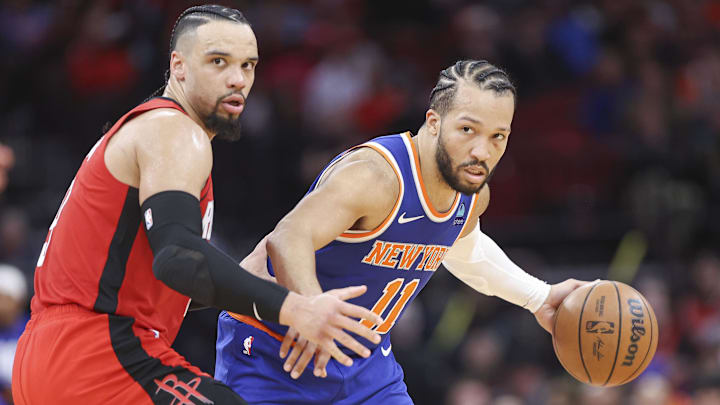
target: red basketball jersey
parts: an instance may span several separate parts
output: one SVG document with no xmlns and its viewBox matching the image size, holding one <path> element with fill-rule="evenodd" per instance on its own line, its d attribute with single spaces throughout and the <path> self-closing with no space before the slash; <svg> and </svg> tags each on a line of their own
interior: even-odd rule
<svg viewBox="0 0 720 405">
<path fill-rule="evenodd" d="M 31 305 L 32 313 L 38 313 L 48 306 L 73 303 L 97 312 L 135 318 L 135 327 L 150 329 L 158 333 L 171 344 L 176 336 L 189 303 L 189 298 L 171 289 L 155 278 L 152 269 L 153 255 L 145 231 L 139 203 L 138 189 L 123 183 L 114 178 L 105 165 L 104 156 L 108 141 L 124 123 L 147 111 L 160 108 L 171 108 L 185 112 L 171 99 L 155 98 L 138 106 L 123 116 L 97 143 L 87 155 L 69 188 L 51 225 L 37 265 L 35 276 L 35 293 Z M 214 207 L 212 181 L 209 177 L 201 195 L 203 238 L 210 240 Z"/>
</svg>

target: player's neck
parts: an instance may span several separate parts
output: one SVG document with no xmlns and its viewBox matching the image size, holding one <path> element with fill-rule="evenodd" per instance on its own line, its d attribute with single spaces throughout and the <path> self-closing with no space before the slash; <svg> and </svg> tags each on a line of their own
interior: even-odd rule
<svg viewBox="0 0 720 405">
<path fill-rule="evenodd" d="M 423 125 L 418 132 L 418 135 L 411 138 L 415 145 L 420 163 L 419 167 L 429 199 L 435 209 L 441 212 L 445 212 L 451 208 L 456 196 L 457 192 L 448 185 L 444 180 L 437 164 L 435 156 L 435 139 L 432 134 L 427 132 L 427 128 Z"/>
<path fill-rule="evenodd" d="M 181 105 L 190 118 L 200 126 L 212 141 L 216 134 L 208 130 L 208 129 L 204 124 L 198 113 L 195 111 L 182 90 L 172 78 L 168 83 L 163 92 L 162 97 L 167 97 L 174 100 Z"/>
</svg>

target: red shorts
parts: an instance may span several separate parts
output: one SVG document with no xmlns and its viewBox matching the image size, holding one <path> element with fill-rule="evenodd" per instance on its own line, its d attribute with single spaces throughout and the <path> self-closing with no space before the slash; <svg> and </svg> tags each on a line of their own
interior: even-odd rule
<svg viewBox="0 0 720 405">
<path fill-rule="evenodd" d="M 63 305 L 48 308 L 32 317 L 18 343 L 12 377 L 12 390 L 15 403 L 20 405 L 49 404 L 173 404 L 246 404 L 239 396 L 192 365 L 170 347 L 169 343 L 150 330 L 136 327 L 132 318 L 96 313 L 75 305 Z"/>
</svg>

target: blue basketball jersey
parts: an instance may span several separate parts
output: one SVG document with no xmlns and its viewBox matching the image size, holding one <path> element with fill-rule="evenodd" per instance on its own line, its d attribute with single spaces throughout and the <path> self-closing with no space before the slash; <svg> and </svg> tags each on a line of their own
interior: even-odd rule
<svg viewBox="0 0 720 405">
<path fill-rule="evenodd" d="M 311 186 L 309 193 L 313 191 L 326 172 L 350 151 L 363 147 L 372 148 L 386 159 L 397 175 L 400 187 L 398 198 L 392 211 L 379 227 L 369 231 L 346 231 L 332 242 L 316 252 L 316 272 L 321 287 L 326 290 L 364 284 L 369 288 L 365 294 L 350 301 L 379 313 L 384 319 L 383 325 L 373 325 L 368 321 L 362 320 L 366 326 L 371 327 L 383 336 L 380 347 L 356 335 L 355 339 L 373 351 L 369 358 L 362 358 L 343 347 L 345 353 L 356 358 L 351 368 L 329 361 L 326 378 L 315 378 L 308 369 L 298 380 L 293 380 L 283 369 L 283 361 L 277 354 L 286 328 L 277 324 L 265 322 L 261 325 L 255 318 L 223 312 L 219 316 L 215 377 L 231 387 L 251 404 L 328 404 L 349 405 L 364 404 L 409 405 L 414 403 L 407 392 L 402 369 L 394 359 L 389 342 L 389 331 L 438 268 L 448 250 L 466 227 L 477 197 L 457 194 L 450 210 L 441 214 L 430 204 L 419 168 L 419 158 L 409 133 L 379 137 L 349 150 L 333 159 Z M 268 269 L 272 275 L 272 265 L 268 262 Z"/>
<path fill-rule="evenodd" d="M 400 188 L 398 198 L 392 211 L 381 225 L 371 231 L 358 231 L 348 230 L 326 246 L 316 251 L 316 273 L 323 291 L 355 285 L 366 285 L 368 289 L 365 294 L 350 301 L 354 304 L 363 306 L 381 315 L 385 321 L 382 325 L 373 325 L 368 321 L 362 321 L 381 334 L 387 334 L 409 304 L 423 288 L 440 265 L 446 253 L 460 235 L 476 202 L 477 195 L 469 196 L 457 193 L 451 209 L 444 213 L 438 212 L 431 204 L 426 192 L 419 166 L 418 154 L 409 132 L 379 137 L 353 148 L 334 158 L 313 183 L 308 193 L 313 191 L 325 172 L 332 167 L 346 154 L 358 148 L 369 147 L 382 155 L 392 167 L 398 177 Z M 276 324 L 265 324 L 275 331 L 283 335 L 286 329 Z M 374 345 L 362 338 L 361 342 L 372 350 Z M 272 275 L 272 265 L 268 262 L 268 268 Z"/>
</svg>

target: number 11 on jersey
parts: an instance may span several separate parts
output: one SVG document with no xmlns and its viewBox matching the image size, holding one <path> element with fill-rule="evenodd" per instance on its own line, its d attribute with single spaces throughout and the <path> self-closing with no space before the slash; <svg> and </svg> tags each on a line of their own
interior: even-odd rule
<svg viewBox="0 0 720 405">
<path fill-rule="evenodd" d="M 406 279 L 398 278 L 389 282 L 383 290 L 383 294 L 373 307 L 371 311 L 379 315 L 384 318 L 384 322 L 380 326 L 375 325 L 370 321 L 365 319 L 361 320 L 361 324 L 376 331 L 377 333 L 384 334 L 388 332 L 395 323 L 399 315 L 414 293 L 419 285 L 420 279 L 413 279 L 403 286 Z M 401 287 L 403 287 L 399 298 L 393 306 L 387 316 L 383 317 L 383 314 L 392 300 L 397 294 Z"/>
</svg>

